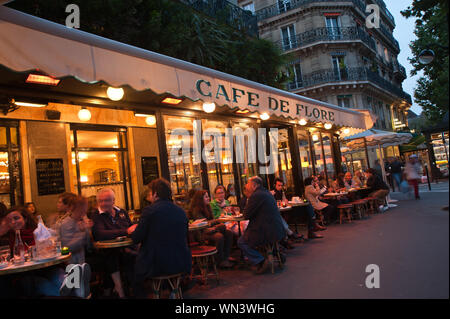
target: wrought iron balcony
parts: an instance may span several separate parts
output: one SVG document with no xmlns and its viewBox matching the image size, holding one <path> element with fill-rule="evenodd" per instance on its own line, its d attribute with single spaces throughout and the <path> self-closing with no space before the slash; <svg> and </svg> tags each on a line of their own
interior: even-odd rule
<svg viewBox="0 0 450 319">
<path fill-rule="evenodd" d="M 282 51 L 286 51 L 302 47 L 317 42 L 323 41 L 327 42 L 336 41 L 361 40 L 362 41 L 373 50 L 376 51 L 376 46 L 374 40 L 363 30 L 357 27 L 331 28 L 324 27 L 322 28 L 318 28 L 298 34 L 294 36 L 285 38 L 277 42 Z"/>
<path fill-rule="evenodd" d="M 363 67 L 357 67 L 355 68 L 344 68 L 339 70 L 335 69 L 325 69 L 317 71 L 307 75 L 305 75 L 293 82 L 288 84 L 288 90 L 296 90 L 302 88 L 306 88 L 321 84 L 354 81 L 366 81 L 371 82 L 399 97 L 405 100 L 410 104 L 412 104 L 411 96 L 395 85 L 383 78 L 377 73 Z"/>
<path fill-rule="evenodd" d="M 338 1 L 334 0 L 287 0 L 283 1 L 278 1 L 272 5 L 256 11 L 256 14 L 259 21 L 278 15 L 283 13 L 303 6 L 309 4 L 313 3 L 317 3 L 344 2 L 352 2 L 356 6 L 364 13 L 366 8 L 365 2 L 362 0 L 342 0 Z"/>
<path fill-rule="evenodd" d="M 225 0 L 179 0 L 182 2 L 192 7 L 192 8 L 209 16 L 220 22 L 224 23 L 234 28 L 245 31 L 249 35 L 253 37 L 258 37 L 258 32 L 257 17 L 247 10 L 245 10 Z"/>
<path fill-rule="evenodd" d="M 399 52 L 400 50 L 398 41 L 394 38 L 391 32 L 382 25 L 380 23 L 380 27 L 379 29 L 393 44 L 397 49 Z"/>
</svg>

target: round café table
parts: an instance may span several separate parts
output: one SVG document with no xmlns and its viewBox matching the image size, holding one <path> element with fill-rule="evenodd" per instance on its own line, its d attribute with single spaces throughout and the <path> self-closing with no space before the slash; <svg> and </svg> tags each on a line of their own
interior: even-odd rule
<svg viewBox="0 0 450 319">
<path fill-rule="evenodd" d="M 70 252 L 69 254 L 47 259 L 39 260 L 34 260 L 25 262 L 24 264 L 18 265 L 11 264 L 7 267 L 0 269 L 0 275 L 9 275 L 19 273 L 36 270 L 49 267 L 69 261 L 71 257 Z"/>
<path fill-rule="evenodd" d="M 133 245 L 133 242 L 131 238 L 125 238 L 123 239 L 115 239 L 111 240 L 99 241 L 95 242 L 94 245 L 97 249 L 105 249 L 118 248 L 125 247 Z"/>
<path fill-rule="evenodd" d="M 197 231 L 205 229 L 211 226 L 210 225 L 207 221 L 206 224 L 199 225 L 195 225 L 189 224 L 189 231 Z"/>
<path fill-rule="evenodd" d="M 241 214 L 242 215 L 234 216 L 219 217 L 217 220 L 221 222 L 237 222 L 238 224 L 238 231 L 239 237 L 241 237 L 241 233 L 240 222 L 244 220 L 244 216 Z"/>
<path fill-rule="evenodd" d="M 297 207 L 305 207 L 311 204 L 308 202 L 289 202 L 289 206 L 283 207 L 279 207 L 280 213 L 290 212 L 292 211 L 293 213 L 298 211 L 299 208 Z M 295 232 L 298 233 L 298 227 L 297 220 L 294 216 L 294 222 Z"/>
</svg>

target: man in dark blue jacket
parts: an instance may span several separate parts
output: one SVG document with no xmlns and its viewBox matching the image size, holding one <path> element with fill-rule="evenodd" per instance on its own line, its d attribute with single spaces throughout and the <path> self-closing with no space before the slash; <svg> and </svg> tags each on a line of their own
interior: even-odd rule
<svg viewBox="0 0 450 319">
<path fill-rule="evenodd" d="M 261 178 L 256 176 L 249 179 L 245 187 L 249 197 L 244 212 L 244 218 L 250 221 L 243 235 L 238 241 L 238 245 L 242 250 L 252 264 L 256 266 L 256 273 L 260 274 L 266 272 L 269 267 L 268 261 L 256 250 L 257 247 L 276 242 L 281 240 L 287 235 L 275 200 L 272 194 L 266 189 L 263 186 Z"/>
<path fill-rule="evenodd" d="M 144 297 L 143 284 L 145 279 L 158 276 L 169 275 L 180 273 L 190 273 L 192 264 L 192 259 L 187 240 L 188 224 L 188 220 L 184 210 L 172 202 L 170 185 L 165 179 L 158 179 L 151 182 L 149 186 L 152 205 L 148 206 L 143 209 L 139 223 L 135 231 L 130 235 L 135 243 L 142 243 L 136 260 L 135 271 L 135 279 L 134 290 L 135 296 L 139 298 Z"/>
</svg>

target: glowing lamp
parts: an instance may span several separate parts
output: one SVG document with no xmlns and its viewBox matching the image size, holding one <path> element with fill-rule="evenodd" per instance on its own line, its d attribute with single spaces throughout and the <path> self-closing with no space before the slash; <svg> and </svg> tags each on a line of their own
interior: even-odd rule
<svg viewBox="0 0 450 319">
<path fill-rule="evenodd" d="M 85 108 L 82 108 L 78 113 L 78 118 L 82 121 L 89 121 L 91 118 L 91 114 L 89 110 Z"/>
<path fill-rule="evenodd" d="M 114 101 L 118 101 L 122 99 L 124 95 L 124 91 L 123 88 L 119 88 L 109 87 L 108 86 L 107 93 L 108 98 Z"/>
<path fill-rule="evenodd" d="M 205 102 L 204 104 L 203 102 L 203 109 L 206 113 L 210 113 L 214 112 L 216 105 L 215 107 L 215 103 L 209 103 Z"/>
<path fill-rule="evenodd" d="M 154 115 L 149 115 L 151 116 L 146 117 L 146 124 L 150 126 L 155 125 L 156 123 L 156 119 Z"/>
</svg>

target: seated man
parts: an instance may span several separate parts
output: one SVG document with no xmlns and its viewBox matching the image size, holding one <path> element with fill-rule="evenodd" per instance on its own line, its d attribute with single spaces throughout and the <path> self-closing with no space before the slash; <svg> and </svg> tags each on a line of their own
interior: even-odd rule
<svg viewBox="0 0 450 319">
<path fill-rule="evenodd" d="M 133 225 L 126 211 L 115 206 L 115 195 L 113 190 L 109 188 L 102 188 L 97 195 L 98 211 L 93 216 L 94 225 L 92 229 L 93 236 L 95 241 L 108 240 L 115 239 L 116 237 L 125 236 L 133 232 L 137 225 Z M 102 261 L 106 268 L 106 272 L 111 275 L 114 285 L 115 292 L 117 293 L 120 298 L 124 298 L 125 296 L 122 286 L 120 271 L 120 264 L 121 259 L 129 264 L 134 259 L 133 252 L 129 249 L 107 249 L 99 251 L 102 255 Z"/>
<path fill-rule="evenodd" d="M 370 168 L 368 169 L 367 169 L 365 173 L 366 173 L 367 181 L 366 186 L 369 187 L 369 197 L 377 197 L 380 202 L 384 202 L 385 197 L 389 194 L 389 188 L 375 169 Z"/>
<path fill-rule="evenodd" d="M 275 200 L 268 190 L 263 187 L 263 182 L 261 178 L 256 176 L 249 179 L 246 187 L 249 197 L 244 212 L 244 218 L 250 221 L 244 233 L 238 240 L 238 245 L 245 255 L 249 259 L 250 263 L 256 266 L 256 273 L 261 274 L 267 271 L 270 265 L 256 248 L 265 245 L 274 243 L 284 238 L 286 234 L 278 208 Z"/>
<path fill-rule="evenodd" d="M 172 196 L 169 182 L 163 179 L 156 179 L 149 184 L 151 205 L 144 208 L 138 226 L 131 235 L 134 243 L 141 243 L 142 245 L 137 256 L 135 268 L 134 293 L 137 298 L 145 297 L 143 287 L 144 280 L 152 277 L 182 273 L 190 274 L 192 262 L 191 253 L 187 242 L 188 220 L 183 209 L 173 203 L 171 199 Z"/>
<path fill-rule="evenodd" d="M 334 216 L 335 209 L 334 206 L 323 202 L 317 198 L 327 190 L 324 188 L 319 190 L 318 184 L 314 181 L 313 177 L 309 177 L 304 180 L 305 190 L 305 197 L 311 204 L 315 210 L 322 212 L 323 216 L 328 220 Z"/>
<path fill-rule="evenodd" d="M 284 185 L 284 181 L 280 178 L 276 177 L 278 178 L 275 178 L 274 186 L 274 190 L 271 191 L 271 193 L 274 197 L 276 201 L 283 201 L 287 206 L 288 202 L 288 201 L 285 195 L 284 188 L 283 190 Z M 297 234 L 290 229 L 287 223 L 283 217 L 282 221 L 286 231 L 289 238 L 294 240 L 299 239 L 303 238 Z M 289 248 L 293 248 L 288 242 L 283 240 L 281 243 L 284 247 Z"/>
</svg>

